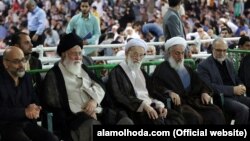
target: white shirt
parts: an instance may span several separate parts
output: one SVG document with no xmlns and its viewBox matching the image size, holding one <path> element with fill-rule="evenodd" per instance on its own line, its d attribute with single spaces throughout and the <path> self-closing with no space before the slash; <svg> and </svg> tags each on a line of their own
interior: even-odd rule
<svg viewBox="0 0 250 141">
<path fill-rule="evenodd" d="M 152 105 L 150 104 L 154 103 L 156 104 L 156 108 L 163 108 L 165 107 L 163 103 L 162 102 L 155 99 L 150 98 L 149 95 L 148 91 L 146 87 L 146 81 L 144 76 L 141 70 L 140 69 L 136 70 L 134 70 L 130 69 L 128 65 L 127 65 L 125 61 L 124 61 L 120 63 L 120 65 L 123 69 L 129 78 L 131 83 L 132 83 L 134 89 L 136 94 L 136 97 L 141 100 L 143 100 L 142 104 L 140 106 L 137 111 L 142 113 L 144 105 Z"/>
<path fill-rule="evenodd" d="M 95 111 L 96 113 L 100 113 L 102 110 L 100 104 L 103 98 L 105 93 L 101 86 L 92 80 L 90 78 L 88 74 L 82 69 L 81 70 L 81 74 L 78 76 L 75 75 L 71 73 L 63 66 L 61 62 L 59 63 L 59 67 L 63 75 L 64 81 L 65 79 L 65 84 L 67 92 L 69 104 L 71 111 L 74 113 L 80 112 L 84 108 L 88 101 L 92 99 L 96 101 L 98 105 Z"/>
</svg>

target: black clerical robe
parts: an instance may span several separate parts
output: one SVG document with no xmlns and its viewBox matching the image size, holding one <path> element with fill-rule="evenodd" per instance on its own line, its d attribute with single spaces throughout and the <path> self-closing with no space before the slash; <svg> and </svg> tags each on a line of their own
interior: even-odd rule
<svg viewBox="0 0 250 141">
<path fill-rule="evenodd" d="M 194 71 L 189 67 L 185 66 L 190 76 L 190 85 L 188 89 L 189 90 L 185 89 L 182 83 L 181 79 L 178 74 L 170 65 L 168 61 L 165 61 L 159 65 L 155 70 L 152 76 L 152 79 L 153 89 L 159 93 L 163 94 L 164 95 L 168 95 L 170 90 L 176 93 L 180 96 L 181 102 L 181 106 L 174 106 L 173 104 L 173 108 L 182 112 L 187 121 L 187 124 L 224 124 L 225 122 L 224 117 L 222 112 L 217 106 L 212 104 L 206 105 L 202 104 L 201 98 L 201 94 L 204 93 L 212 94 L 212 90 L 200 80 L 196 72 Z"/>
<path fill-rule="evenodd" d="M 153 121 L 149 119 L 148 120 L 148 116 L 146 112 L 137 112 L 138 109 L 143 101 L 136 97 L 136 93 L 130 80 L 123 69 L 120 65 L 118 65 L 110 72 L 109 77 L 107 84 L 107 90 L 112 100 L 113 104 L 113 108 L 117 109 L 118 110 L 122 110 L 126 111 L 129 116 L 135 123 L 136 124 L 183 124 L 184 122 L 184 118 L 177 112 L 172 110 L 168 110 L 168 114 L 166 119 L 165 119 L 164 123 L 159 123 L 162 121 Z M 152 94 L 151 92 L 150 85 L 150 79 L 147 74 L 143 71 L 142 71 L 146 81 L 146 86 L 150 97 L 155 98 L 157 94 Z"/>
<path fill-rule="evenodd" d="M 58 63 L 57 62 L 47 73 L 44 79 L 43 86 L 42 104 L 44 105 L 44 109 L 48 111 L 53 113 L 53 120 L 54 130 L 58 131 L 65 140 L 71 140 L 70 130 L 73 129 L 78 128 L 83 122 L 91 117 L 81 112 L 74 114 L 70 109 L 67 92 L 66 87 L 66 86 L 63 75 L 59 67 Z M 90 79 L 91 79 L 97 83 L 105 90 L 105 88 L 100 79 L 97 78 L 95 74 L 94 74 L 84 65 L 82 65 L 82 69 L 89 75 Z"/>
</svg>

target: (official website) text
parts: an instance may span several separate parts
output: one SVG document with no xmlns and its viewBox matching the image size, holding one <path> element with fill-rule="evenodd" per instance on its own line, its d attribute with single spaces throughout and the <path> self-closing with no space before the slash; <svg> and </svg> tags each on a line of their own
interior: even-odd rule
<svg viewBox="0 0 250 141">
<path fill-rule="evenodd" d="M 174 129 L 170 131 L 155 131 L 157 130 L 152 131 L 144 130 L 145 129 L 135 130 L 127 129 L 119 130 L 113 131 L 115 130 L 109 130 L 103 129 L 96 132 L 96 134 L 97 137 L 105 137 L 103 136 L 110 137 L 119 137 L 124 136 L 122 137 L 128 136 L 126 137 L 137 136 L 147 137 L 152 136 L 161 137 L 163 136 L 172 137 L 174 138 L 187 136 L 194 137 L 204 137 L 208 136 L 213 137 L 220 136 L 235 137 L 239 137 L 246 138 L 247 136 L 247 131 L 246 129 L 240 130 L 239 129 L 225 130 L 224 129 L 218 130 L 199 129 Z"/>
</svg>

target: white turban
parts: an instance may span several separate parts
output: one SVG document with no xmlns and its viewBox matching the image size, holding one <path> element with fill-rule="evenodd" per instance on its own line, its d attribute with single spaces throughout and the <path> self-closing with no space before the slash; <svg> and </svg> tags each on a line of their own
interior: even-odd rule
<svg viewBox="0 0 250 141">
<path fill-rule="evenodd" d="M 145 41 L 141 39 L 135 38 L 131 39 L 130 39 L 125 46 L 125 51 L 127 52 L 128 49 L 132 47 L 137 46 L 141 47 L 145 49 L 146 52 L 147 48 L 147 45 Z"/>
<path fill-rule="evenodd" d="M 165 51 L 166 51 L 171 47 L 175 45 L 183 45 L 185 50 L 185 47 L 186 49 L 187 44 L 186 40 L 184 38 L 180 37 L 176 36 L 178 37 L 173 37 L 166 41 L 165 46 Z"/>
</svg>

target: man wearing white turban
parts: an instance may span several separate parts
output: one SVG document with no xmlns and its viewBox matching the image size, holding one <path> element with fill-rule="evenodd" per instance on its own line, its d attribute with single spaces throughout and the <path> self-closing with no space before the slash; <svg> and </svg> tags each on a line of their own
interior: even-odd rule
<svg viewBox="0 0 250 141">
<path fill-rule="evenodd" d="M 165 49 L 166 50 L 167 50 L 171 47 L 175 45 L 181 45 L 185 48 L 187 45 L 187 43 L 185 39 L 181 37 L 177 37 L 179 36 L 175 37 L 174 37 L 166 41 L 165 45 L 164 43 Z"/>
<path fill-rule="evenodd" d="M 134 121 L 135 124 L 164 124 L 168 123 L 177 124 L 182 124 L 184 119 L 175 112 L 166 109 L 164 103 L 152 97 L 154 95 L 150 88 L 150 83 L 148 75 L 144 71 L 140 69 L 142 61 L 146 53 L 147 48 L 147 44 L 143 40 L 139 39 L 131 39 L 125 46 L 125 51 L 126 59 L 114 68 L 109 75 L 109 77 L 107 85 L 108 89 L 108 93 L 110 94 L 113 99 L 114 104 L 114 108 L 121 110 L 125 110 L 130 118 Z M 170 118 L 173 112 L 175 114 L 173 119 Z"/>
<path fill-rule="evenodd" d="M 186 120 L 187 124 L 224 124 L 225 120 L 222 111 L 216 106 L 211 103 L 212 98 L 210 94 L 211 94 L 211 89 L 201 81 L 195 71 L 194 71 L 189 67 L 184 65 L 184 53 L 186 45 L 187 44 L 184 38 L 180 37 L 174 37 L 170 39 L 165 43 L 166 61 L 157 66 L 153 74 L 152 79 L 153 89 L 159 93 L 163 95 L 168 96 L 171 98 L 173 104 L 173 108 L 177 110 L 181 111 Z"/>
</svg>

